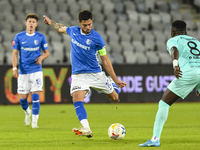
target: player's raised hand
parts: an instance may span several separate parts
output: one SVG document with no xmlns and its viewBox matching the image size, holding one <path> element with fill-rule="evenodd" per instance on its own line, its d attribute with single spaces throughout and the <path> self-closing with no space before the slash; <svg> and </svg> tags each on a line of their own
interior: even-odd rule
<svg viewBox="0 0 200 150">
<path fill-rule="evenodd" d="M 51 19 L 44 15 L 43 14 L 44 19 L 43 22 L 48 25 L 51 25 Z"/>
<path fill-rule="evenodd" d="M 178 66 L 175 66 L 174 69 L 174 74 L 177 79 L 181 78 L 182 76 L 182 72 Z"/>
</svg>

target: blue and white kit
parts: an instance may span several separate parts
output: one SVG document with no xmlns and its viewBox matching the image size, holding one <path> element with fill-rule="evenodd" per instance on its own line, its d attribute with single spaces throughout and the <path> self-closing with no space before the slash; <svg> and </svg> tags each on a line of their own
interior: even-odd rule
<svg viewBox="0 0 200 150">
<path fill-rule="evenodd" d="M 85 90 L 89 91 L 90 86 L 91 87 L 98 91 L 103 93 L 108 94 L 112 93 L 114 89 L 112 84 L 105 74 L 102 70 L 98 60 L 97 55 L 102 50 L 106 51 L 105 48 L 105 43 L 103 39 L 99 33 L 92 29 L 90 33 L 91 34 L 85 34 L 81 32 L 81 28 L 76 26 L 71 26 L 73 27 L 68 27 L 66 30 L 67 34 L 70 35 L 71 39 L 71 52 L 72 74 L 72 81 L 71 88 L 70 92 L 71 94 L 76 91 L 81 91 Z M 105 53 L 103 55 L 107 53 L 105 51 Z"/>
<path fill-rule="evenodd" d="M 22 32 L 17 34 L 16 35 L 13 41 L 13 49 L 19 50 L 19 68 L 18 87 L 18 93 L 21 94 L 27 94 L 31 92 L 40 91 L 42 91 L 43 84 L 43 80 L 42 65 L 37 65 L 36 62 L 36 58 L 37 58 L 42 55 L 41 54 L 41 48 L 43 51 L 48 49 L 48 45 L 44 35 L 38 32 L 31 34 L 26 33 L 26 30 Z"/>
</svg>

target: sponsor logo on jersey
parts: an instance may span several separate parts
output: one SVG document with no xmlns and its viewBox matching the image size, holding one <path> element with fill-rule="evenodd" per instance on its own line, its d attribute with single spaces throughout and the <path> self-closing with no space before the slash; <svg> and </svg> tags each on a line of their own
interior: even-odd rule
<svg viewBox="0 0 200 150">
<path fill-rule="evenodd" d="M 21 43 L 23 44 L 27 43 L 25 42 L 27 41 L 23 42 Z"/>
<path fill-rule="evenodd" d="M 89 45 L 91 44 L 91 40 L 89 39 L 87 39 L 86 44 Z"/>
<path fill-rule="evenodd" d="M 22 50 L 29 51 L 35 51 L 39 50 L 39 47 L 32 48 L 22 47 L 21 48 Z"/>
<path fill-rule="evenodd" d="M 34 44 L 37 45 L 38 45 L 39 41 L 38 43 L 38 40 L 34 40 Z"/>
<path fill-rule="evenodd" d="M 15 41 L 13 39 L 12 45 L 15 45 Z"/>
<path fill-rule="evenodd" d="M 90 50 L 90 47 L 83 45 L 79 43 L 75 40 L 72 38 L 71 41 L 73 43 L 79 47 L 80 47 L 86 50 Z"/>
<path fill-rule="evenodd" d="M 79 86 L 74 86 L 72 89 L 72 91 L 79 89 L 81 89 L 81 87 Z"/>
</svg>

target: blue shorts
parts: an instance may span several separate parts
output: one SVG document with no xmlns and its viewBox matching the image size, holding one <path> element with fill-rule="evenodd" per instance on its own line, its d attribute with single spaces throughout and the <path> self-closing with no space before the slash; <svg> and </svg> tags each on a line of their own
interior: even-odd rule
<svg viewBox="0 0 200 150">
<path fill-rule="evenodd" d="M 188 75 L 183 75 L 182 78 L 177 79 L 176 77 L 168 86 L 168 89 L 183 99 L 191 92 L 194 88 L 198 90 L 199 94 L 200 92 L 200 74 L 186 74 Z"/>
</svg>

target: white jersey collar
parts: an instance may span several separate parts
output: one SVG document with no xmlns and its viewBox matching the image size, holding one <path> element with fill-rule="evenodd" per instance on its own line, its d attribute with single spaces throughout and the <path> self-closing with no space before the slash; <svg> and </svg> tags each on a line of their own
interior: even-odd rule
<svg viewBox="0 0 200 150">
<path fill-rule="evenodd" d="M 31 36 L 35 35 L 35 32 L 31 34 L 30 34 L 26 32 L 26 35 Z"/>
</svg>

